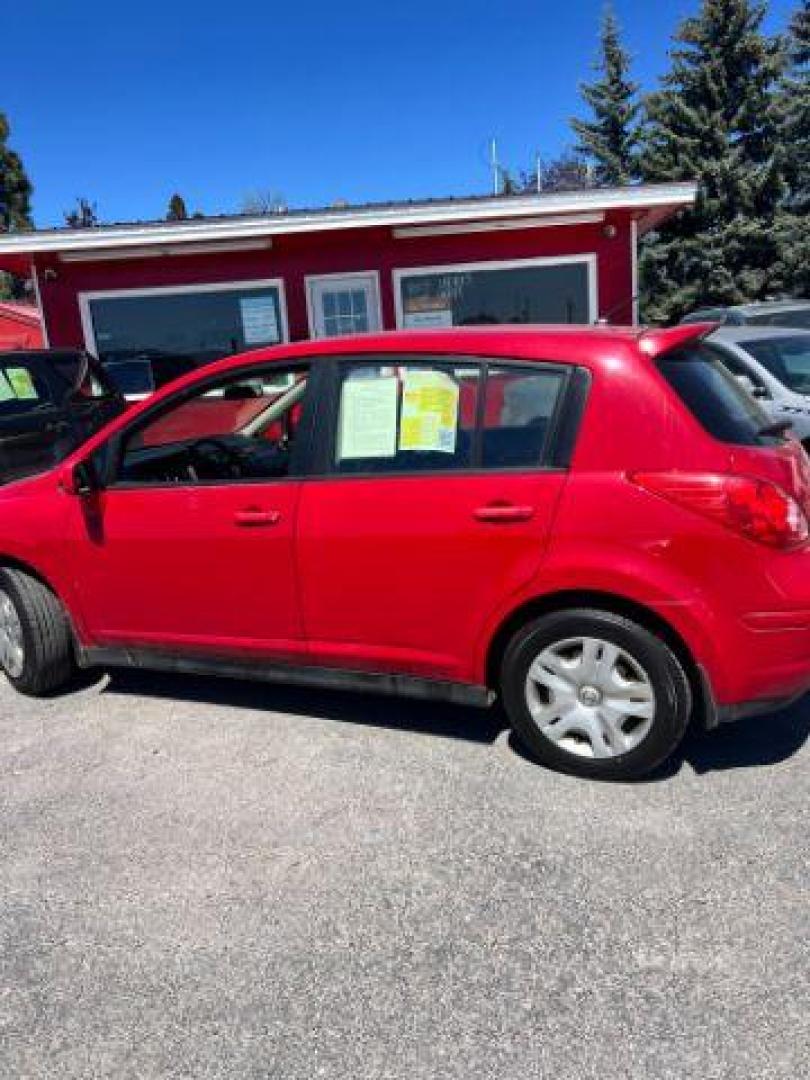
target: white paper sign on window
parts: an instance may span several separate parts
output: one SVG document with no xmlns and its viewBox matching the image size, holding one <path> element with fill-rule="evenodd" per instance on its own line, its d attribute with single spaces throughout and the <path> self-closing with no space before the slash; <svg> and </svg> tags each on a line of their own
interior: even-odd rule
<svg viewBox="0 0 810 1080">
<path fill-rule="evenodd" d="M 445 328 L 453 326 L 453 311 L 449 308 L 440 308 L 442 309 L 425 310 L 405 312 L 404 317 L 404 328 L 415 329 Z"/>
<path fill-rule="evenodd" d="M 448 374 L 439 371 L 407 370 L 403 379 L 403 397 L 399 446 L 401 450 L 430 451 L 448 453 L 455 453 L 459 413 L 459 386 Z"/>
<path fill-rule="evenodd" d="M 272 296 L 240 297 L 240 307 L 244 340 L 246 344 L 262 344 L 279 342 L 280 336 L 275 301 Z"/>
<path fill-rule="evenodd" d="M 338 460 L 365 458 L 390 458 L 396 455 L 397 446 L 398 379 L 394 376 L 349 379 L 343 384 L 341 402 L 338 442 Z"/>
</svg>

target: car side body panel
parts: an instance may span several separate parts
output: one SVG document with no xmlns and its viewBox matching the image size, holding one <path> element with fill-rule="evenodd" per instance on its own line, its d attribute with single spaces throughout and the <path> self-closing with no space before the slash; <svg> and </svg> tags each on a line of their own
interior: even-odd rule
<svg viewBox="0 0 810 1080">
<path fill-rule="evenodd" d="M 491 640 L 513 612 L 572 590 L 614 596 L 647 609 L 669 624 L 708 679 L 720 705 L 787 695 L 810 685 L 810 545 L 787 551 L 769 549 L 637 486 L 633 473 L 660 470 L 753 474 L 810 500 L 810 469 L 798 443 L 760 449 L 733 447 L 710 438 L 655 368 L 656 356 L 708 333 L 710 325 L 647 333 L 609 329 L 516 328 L 381 335 L 287 346 L 229 359 L 180 380 L 108 425 L 58 469 L 0 490 L 0 556 L 30 566 L 56 589 L 72 616 L 81 645 L 160 650 L 279 659 L 320 670 L 343 667 L 483 686 Z M 244 510 L 238 483 L 219 490 L 179 486 L 165 493 L 171 508 L 168 535 L 154 510 L 160 491 L 68 493 L 70 469 L 150 410 L 212 377 L 249 370 L 253 363 L 363 354 L 495 357 L 583 366 L 593 377 L 570 470 L 473 471 L 373 478 L 303 475 L 285 486 L 289 499 L 281 509 L 285 528 L 274 556 L 262 530 L 229 531 L 235 514 Z M 282 629 L 270 635 L 258 622 L 262 607 L 282 595 Z M 480 520 L 478 510 L 506 505 L 528 510 L 514 521 Z M 105 582 L 98 576 L 112 535 L 121 545 Z M 272 558 L 280 575 L 268 583 L 262 572 Z M 135 494 L 111 512 L 104 500 Z"/>
</svg>

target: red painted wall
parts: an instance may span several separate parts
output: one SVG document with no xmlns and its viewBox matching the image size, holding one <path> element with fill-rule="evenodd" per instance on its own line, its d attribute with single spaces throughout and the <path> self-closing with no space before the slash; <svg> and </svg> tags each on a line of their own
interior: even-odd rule
<svg viewBox="0 0 810 1080">
<path fill-rule="evenodd" d="M 35 349 L 43 347 L 43 338 L 40 317 L 37 309 L 26 305 L 7 303 L 0 303 L 0 351 L 15 349 Z"/>
<path fill-rule="evenodd" d="M 616 213 L 600 224 L 497 231 L 448 236 L 394 239 L 389 228 L 347 230 L 276 237 L 271 248 L 261 251 L 80 263 L 36 260 L 43 308 L 51 346 L 80 346 L 84 344 L 78 300 L 79 292 L 273 278 L 284 279 L 291 341 L 309 337 L 304 275 L 372 270 L 379 271 L 384 328 L 396 328 L 392 271 L 397 268 L 596 253 L 598 261 L 598 296 L 600 316 L 612 312 L 611 322 L 632 322 L 632 266 L 630 214 Z M 616 234 L 612 239 L 605 235 L 607 224 L 615 226 Z"/>
</svg>

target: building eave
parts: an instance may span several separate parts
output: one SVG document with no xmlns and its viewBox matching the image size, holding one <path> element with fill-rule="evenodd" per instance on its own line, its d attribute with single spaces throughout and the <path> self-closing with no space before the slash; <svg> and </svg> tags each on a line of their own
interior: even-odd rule
<svg viewBox="0 0 810 1080">
<path fill-rule="evenodd" d="M 692 182 L 662 185 L 595 189 L 572 192 L 484 198 L 464 198 L 413 203 L 336 208 L 265 215 L 103 226 L 83 229 L 56 229 L 0 235 L 0 267 L 20 259 L 31 260 L 34 256 L 79 253 L 97 253 L 100 260 L 110 251 L 115 251 L 207 245 L 224 245 L 259 239 L 318 232 L 386 227 L 399 229 L 423 226 L 446 226 L 464 222 L 489 223 L 512 221 L 518 227 L 522 218 L 537 220 L 545 216 L 563 219 L 570 215 L 572 225 L 583 214 L 628 211 L 640 221 L 657 221 L 694 204 L 697 188 Z"/>
</svg>

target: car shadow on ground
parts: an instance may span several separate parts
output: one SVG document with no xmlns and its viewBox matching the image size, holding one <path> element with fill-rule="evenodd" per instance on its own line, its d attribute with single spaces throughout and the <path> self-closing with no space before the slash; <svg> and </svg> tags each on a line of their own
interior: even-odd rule
<svg viewBox="0 0 810 1080">
<path fill-rule="evenodd" d="M 727 770 L 771 766 L 791 758 L 801 749 L 810 736 L 810 695 L 790 708 L 770 715 L 750 718 L 725 724 L 708 733 L 695 724 L 688 731 L 680 747 L 670 759 L 640 782 L 651 783 L 669 779 L 678 774 L 686 763 L 698 775 Z M 509 744 L 516 753 L 528 760 L 534 759 L 513 734 L 509 735 Z"/>
<path fill-rule="evenodd" d="M 119 669 L 110 673 L 103 693 L 257 710 L 265 710 L 356 725 L 398 729 L 441 738 L 459 739 L 492 745 L 510 726 L 498 704 L 487 711 L 439 702 L 415 701 L 401 698 L 216 678 Z M 707 733 L 696 729 L 690 730 L 677 753 L 644 782 L 656 782 L 673 777 L 686 763 L 699 775 L 717 771 L 774 765 L 791 757 L 800 750 L 810 736 L 810 694 L 790 708 L 771 715 L 740 720 Z M 512 733 L 508 739 L 511 750 L 528 761 L 533 757 Z M 83 679 L 85 687 L 92 680 Z"/>
<path fill-rule="evenodd" d="M 164 698 L 182 702 L 277 712 L 310 718 L 385 728 L 397 728 L 415 733 L 492 744 L 508 726 L 506 719 L 498 709 L 477 709 L 440 702 L 422 701 L 389 696 L 226 679 L 213 676 L 180 675 L 130 670 L 118 670 L 109 672 L 109 681 L 102 692 L 111 694 Z"/>
</svg>

